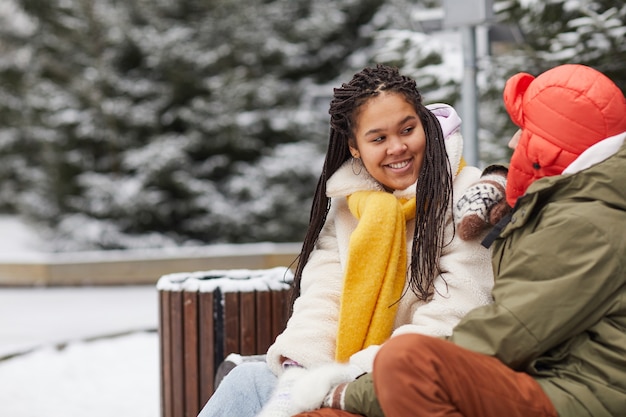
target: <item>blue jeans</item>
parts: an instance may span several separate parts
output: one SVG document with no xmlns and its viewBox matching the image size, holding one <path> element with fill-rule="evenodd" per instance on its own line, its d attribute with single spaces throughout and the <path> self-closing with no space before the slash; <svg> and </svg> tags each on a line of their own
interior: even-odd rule
<svg viewBox="0 0 626 417">
<path fill-rule="evenodd" d="M 255 417 L 261 410 L 263 406 L 269 399 L 277 383 L 277 378 L 271 371 L 265 362 L 243 362 L 231 370 L 224 378 L 212 396 L 200 412 L 198 417 Z"/>
</svg>

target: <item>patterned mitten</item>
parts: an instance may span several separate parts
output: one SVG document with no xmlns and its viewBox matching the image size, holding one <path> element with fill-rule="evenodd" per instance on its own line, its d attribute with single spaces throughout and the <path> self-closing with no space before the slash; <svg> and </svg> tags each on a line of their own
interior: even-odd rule
<svg viewBox="0 0 626 417">
<path fill-rule="evenodd" d="M 457 202 L 454 213 L 457 231 L 461 239 L 466 240 L 472 240 L 477 238 L 485 231 L 492 226 L 498 223 L 501 218 L 508 213 L 511 209 L 506 202 L 505 195 L 507 168 L 500 166 L 491 166 L 486 169 L 478 182 L 466 190 L 462 197 Z"/>
</svg>

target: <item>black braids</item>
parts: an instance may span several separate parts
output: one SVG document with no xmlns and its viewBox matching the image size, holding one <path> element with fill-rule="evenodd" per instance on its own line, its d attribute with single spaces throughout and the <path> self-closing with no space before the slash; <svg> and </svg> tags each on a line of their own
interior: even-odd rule
<svg viewBox="0 0 626 417">
<path fill-rule="evenodd" d="M 439 259 L 444 245 L 444 235 L 446 215 L 452 196 L 452 176 L 441 127 L 435 115 L 422 104 L 422 98 L 417 88 L 414 80 L 403 76 L 402 79 L 386 85 L 382 90 L 393 91 L 403 94 L 406 99 L 413 104 L 422 122 L 427 140 L 426 145 L 426 151 L 418 179 L 416 190 L 416 207 L 415 226 L 413 238 L 413 252 L 411 258 L 409 278 L 409 287 L 418 298 L 424 301 L 429 300 L 433 294 L 433 283 L 436 277 L 441 274 Z"/>
<path fill-rule="evenodd" d="M 366 68 L 354 75 L 352 80 L 333 90 L 334 96 L 330 104 L 330 131 L 328 147 L 323 168 L 316 189 L 311 210 L 309 225 L 298 260 L 293 283 L 292 304 L 299 295 L 302 272 L 316 243 L 325 222 L 330 206 L 330 201 L 326 194 L 326 183 L 342 164 L 351 157 L 349 147 L 355 140 L 354 134 L 355 124 L 360 108 L 368 99 L 385 91 L 400 93 L 414 106 L 424 126 L 426 137 L 426 152 L 416 188 L 416 216 L 409 276 L 409 286 L 419 299 L 427 301 L 433 294 L 432 284 L 436 276 L 441 273 L 439 266 L 439 259 L 443 245 L 446 210 L 451 200 L 452 180 L 442 132 L 436 117 L 422 104 L 422 98 L 414 79 L 399 74 L 398 69 L 380 64 L 375 67 Z"/>
<path fill-rule="evenodd" d="M 419 299 L 426 301 L 433 296 L 433 283 L 436 277 L 441 274 L 439 261 L 444 243 L 444 235 L 446 216 L 452 197 L 452 176 L 441 127 L 434 114 L 423 106 L 419 109 L 420 117 L 424 122 L 424 127 L 427 139 L 427 145 L 423 163 L 419 176 L 416 192 L 416 201 L 420 202 L 416 207 L 415 228 L 413 238 L 413 253 L 410 266 L 409 286 Z"/>
<path fill-rule="evenodd" d="M 302 272 L 316 243 L 325 222 L 330 206 L 330 201 L 326 194 L 326 184 L 328 180 L 344 162 L 351 157 L 349 145 L 354 138 L 352 127 L 355 113 L 364 100 L 364 96 L 369 95 L 365 90 L 354 85 L 358 78 L 358 73 L 350 84 L 342 84 L 341 88 L 334 88 L 334 96 L 330 104 L 329 112 L 331 116 L 329 141 L 322 171 L 316 187 L 311 210 L 309 224 L 298 259 L 298 263 L 294 275 L 293 287 L 291 298 L 291 307 L 300 294 Z"/>
<path fill-rule="evenodd" d="M 345 150 L 340 150 L 344 147 L 337 132 L 331 129 L 330 138 L 325 160 L 320 177 L 317 184 L 310 215 L 309 224 L 298 259 L 298 263 L 294 275 L 293 288 L 291 296 L 291 307 L 300 293 L 300 288 L 302 272 L 307 261 L 315 246 L 318 237 L 325 222 L 330 206 L 330 201 L 326 194 L 326 185 L 328 180 L 332 175 L 350 156 L 349 148 L 345 145 Z"/>
</svg>

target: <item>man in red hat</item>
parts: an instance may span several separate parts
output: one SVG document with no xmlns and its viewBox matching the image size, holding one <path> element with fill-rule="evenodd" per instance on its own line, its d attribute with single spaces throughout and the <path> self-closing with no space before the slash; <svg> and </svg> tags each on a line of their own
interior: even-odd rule
<svg viewBox="0 0 626 417">
<path fill-rule="evenodd" d="M 474 309 L 456 326 L 450 338 L 442 339 L 415 334 L 397 336 L 385 343 L 375 358 L 373 373 L 334 387 L 322 398 L 311 397 L 316 390 L 294 388 L 293 402 L 326 407 L 297 415 L 347 417 L 355 414 L 392 417 L 423 416 L 495 417 L 564 416 L 616 417 L 626 416 L 626 99 L 620 89 L 602 73 L 582 65 L 561 65 L 536 77 L 522 72 L 509 79 L 504 89 L 504 102 L 511 119 L 520 129 L 509 144 L 515 149 L 510 164 L 506 191 L 507 202 L 514 208 L 511 215 L 496 227 L 484 242 L 493 243 L 494 303 Z M 314 386 L 316 380 L 309 378 L 308 387 Z"/>
</svg>

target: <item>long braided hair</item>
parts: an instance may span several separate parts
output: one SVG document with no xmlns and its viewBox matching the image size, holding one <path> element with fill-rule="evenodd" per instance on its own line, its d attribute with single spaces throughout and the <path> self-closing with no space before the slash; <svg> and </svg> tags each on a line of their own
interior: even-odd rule
<svg viewBox="0 0 626 417">
<path fill-rule="evenodd" d="M 379 64 L 374 67 L 368 67 L 356 74 L 350 82 L 334 89 L 334 96 L 330 104 L 330 136 L 323 169 L 316 188 L 310 215 L 310 221 L 299 257 L 299 261 L 294 276 L 292 302 L 299 296 L 302 271 L 313 250 L 330 208 L 330 200 L 326 194 L 326 185 L 328 180 L 351 155 L 349 146 L 357 144 L 354 132 L 360 108 L 366 101 L 384 91 L 402 94 L 408 102 L 414 106 L 425 130 L 426 142 L 426 149 L 416 188 L 416 205 L 415 226 L 409 276 L 409 287 L 418 298 L 425 301 L 433 296 L 433 280 L 441 273 L 439 260 L 443 246 L 446 211 L 451 203 L 452 193 L 452 176 L 441 127 L 435 116 L 422 103 L 422 98 L 414 80 L 400 74 L 397 68 Z"/>
</svg>

